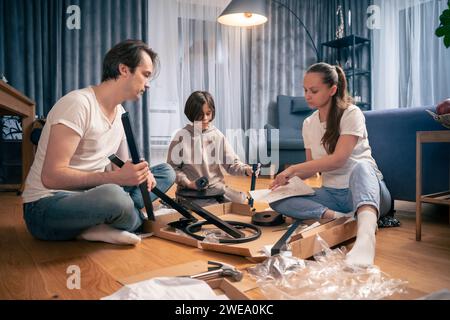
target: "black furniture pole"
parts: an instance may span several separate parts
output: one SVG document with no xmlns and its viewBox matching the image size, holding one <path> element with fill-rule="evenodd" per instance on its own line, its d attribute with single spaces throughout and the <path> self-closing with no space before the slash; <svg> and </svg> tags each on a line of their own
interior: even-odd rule
<svg viewBox="0 0 450 320">
<path fill-rule="evenodd" d="M 254 191 L 255 190 L 256 180 L 256 172 L 258 169 L 259 164 L 253 164 L 252 167 L 252 171 L 251 182 L 250 191 Z M 254 199 L 250 196 L 248 203 L 250 207 L 253 207 L 254 203 Z"/>
<path fill-rule="evenodd" d="M 186 209 L 174 201 L 164 193 L 156 187 L 152 189 L 152 192 L 165 202 L 171 205 L 173 209 L 175 209 L 176 210 L 186 218 L 193 221 L 196 220 Z M 120 168 L 124 165 L 124 162 L 120 159 L 114 154 L 108 157 L 110 161 Z"/>
<path fill-rule="evenodd" d="M 201 207 L 186 202 L 193 210 L 208 222 L 216 226 L 234 238 L 244 238 L 245 234 Z M 139 163 L 140 161 L 138 150 L 134 137 L 128 112 L 122 114 L 122 121 L 124 128 L 133 163 Z M 169 205 L 176 210 L 186 218 L 191 219 L 194 217 L 181 205 L 176 202 L 156 187 L 151 191 Z M 141 186 L 144 184 L 139 185 L 144 200 L 149 218 L 150 220 L 155 220 L 153 209 L 147 188 L 147 184 L 145 181 L 145 190 Z M 147 196 L 151 210 L 151 216 L 149 214 L 145 200 Z M 109 160 L 116 158 L 123 164 L 123 161 L 112 155 Z M 115 160 L 117 166 L 118 165 L 119 161 Z"/>
<path fill-rule="evenodd" d="M 295 221 L 287 231 L 276 243 L 271 249 L 271 257 L 280 253 L 282 248 L 286 245 L 286 243 L 296 229 L 300 226 L 301 222 L 300 220 L 295 220 Z"/>
<path fill-rule="evenodd" d="M 129 148 L 133 164 L 137 164 L 141 161 L 136 143 L 130 121 L 128 111 L 122 114 L 121 118 L 125 133 L 127 142 Z M 147 181 L 145 181 L 139 185 L 142 196 L 147 213 L 149 219 L 154 221 L 155 219 L 153 211 L 153 207 L 148 189 Z"/>
</svg>

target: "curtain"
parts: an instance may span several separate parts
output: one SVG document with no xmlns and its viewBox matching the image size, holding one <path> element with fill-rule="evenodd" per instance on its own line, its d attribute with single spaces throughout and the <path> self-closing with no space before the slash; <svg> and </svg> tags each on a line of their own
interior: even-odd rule
<svg viewBox="0 0 450 320">
<path fill-rule="evenodd" d="M 37 0 L 33 1 L 23 0 L 0 0 L 0 73 L 4 74 L 11 85 L 35 101 L 37 115 L 46 116 L 57 100 L 70 91 L 99 83 L 101 79 L 103 57 L 112 46 L 125 39 L 148 39 L 148 14 L 146 0 L 93 0 Z M 149 125 L 148 108 L 148 95 L 138 103 L 128 103 L 124 105 L 130 112 L 138 142 L 143 147 L 143 157 L 149 158 L 148 138 Z M 78 6 L 80 14 L 80 28 L 68 29 L 74 11 L 68 11 L 69 6 Z"/>
<path fill-rule="evenodd" d="M 245 128 L 262 128 L 267 123 L 277 126 L 276 99 L 277 95 L 284 95 L 303 96 L 303 76 L 308 67 L 317 61 L 316 53 L 311 42 L 301 24 L 289 10 L 270 0 L 269 18 L 267 23 L 248 30 L 250 46 L 249 59 L 250 63 L 244 73 L 250 75 L 246 79 L 249 89 L 244 91 L 249 97 L 244 108 Z M 315 45 L 320 53 L 321 43 L 332 40 L 336 38 L 336 31 L 339 21 L 336 15 L 337 7 L 341 5 L 345 20 L 345 36 L 351 33 L 371 39 L 370 29 L 366 28 L 367 8 L 370 4 L 370 0 L 347 0 L 343 1 L 333 0 L 279 0 L 286 6 L 294 12 L 303 22 L 310 32 Z M 367 52 L 365 56 L 358 56 L 359 63 L 366 64 L 369 58 Z M 261 139 L 258 145 L 250 144 L 250 148 L 265 148 Z M 348 27 L 348 13 L 351 9 L 351 27 Z M 257 152 L 252 149 L 251 154 Z"/>
<path fill-rule="evenodd" d="M 246 43 L 245 36 L 240 28 L 224 26 L 216 22 L 217 18 L 231 0 L 169 0 L 165 1 L 149 0 L 149 16 L 150 24 L 154 21 L 159 21 L 149 30 L 150 40 L 157 52 L 163 52 L 161 74 L 155 81 L 150 95 L 155 98 L 151 105 L 152 129 L 151 133 L 152 149 L 152 156 L 155 156 L 154 162 L 165 162 L 167 149 L 171 137 L 177 129 L 185 125 L 188 121 L 184 114 L 184 104 L 188 97 L 193 91 L 200 90 L 209 91 L 215 100 L 216 110 L 215 126 L 225 134 L 233 130 L 242 128 L 241 118 L 242 108 L 242 79 L 243 47 Z M 242 134 L 231 141 L 241 157 L 245 157 L 242 146 Z"/>
<path fill-rule="evenodd" d="M 247 127 L 260 128 L 266 123 L 278 124 L 275 108 L 276 95 L 288 95 L 303 96 L 303 77 L 307 68 L 318 60 L 312 44 L 305 31 L 293 14 L 275 2 L 271 2 L 268 23 L 254 28 L 250 32 L 251 51 L 250 58 L 251 62 L 248 81 L 250 90 Z M 280 0 L 283 4 L 290 8 L 303 22 L 310 32 L 315 45 L 320 53 L 321 43 L 335 39 L 335 35 L 338 24 L 338 18 L 336 12 L 338 5 L 342 6 L 346 21 L 348 10 L 352 11 L 352 17 L 351 30 L 345 22 L 345 34 L 349 36 L 350 32 L 360 36 L 370 38 L 370 31 L 365 27 L 366 13 L 370 1 L 352 0 L 341 1 L 335 0 Z M 360 57 L 365 60 L 360 63 L 366 63 L 367 57 Z"/>
<path fill-rule="evenodd" d="M 447 6 L 447 1 L 439 0 L 376 0 L 375 4 L 380 8 L 380 28 L 374 31 L 374 64 L 378 67 L 374 71 L 374 105 L 376 109 L 425 106 L 435 105 L 450 96 L 450 49 L 446 49 L 441 38 L 437 38 L 434 33 L 439 24 L 439 16 Z"/>
</svg>

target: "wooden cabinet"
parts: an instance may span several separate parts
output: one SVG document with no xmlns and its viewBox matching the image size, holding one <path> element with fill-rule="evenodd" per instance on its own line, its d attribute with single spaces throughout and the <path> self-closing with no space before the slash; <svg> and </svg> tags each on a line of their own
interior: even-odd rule
<svg viewBox="0 0 450 320">
<path fill-rule="evenodd" d="M 30 99 L 11 86 L 0 80 L 0 116 L 9 115 L 20 116 L 22 127 L 22 136 L 21 147 L 22 155 L 21 159 L 22 167 L 22 175 L 21 184 L 0 184 L 0 190 L 15 190 L 22 191 L 23 189 L 25 180 L 31 166 L 33 159 L 33 146 L 30 140 L 30 137 L 32 124 L 35 118 L 35 102 Z"/>
</svg>

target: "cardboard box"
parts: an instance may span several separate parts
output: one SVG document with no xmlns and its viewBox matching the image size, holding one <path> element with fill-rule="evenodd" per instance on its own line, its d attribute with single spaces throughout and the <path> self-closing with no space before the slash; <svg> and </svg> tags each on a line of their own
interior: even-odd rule
<svg viewBox="0 0 450 320">
<path fill-rule="evenodd" d="M 207 262 L 198 260 L 184 264 L 175 265 L 171 267 L 163 268 L 140 274 L 119 280 L 122 285 L 126 285 L 154 278 L 159 277 L 167 277 L 188 276 L 197 274 L 208 270 Z M 208 280 L 206 282 L 214 291 L 217 296 L 223 295 L 227 296 L 230 300 L 248 300 L 251 298 L 245 293 L 256 288 L 257 288 L 256 283 L 252 280 L 244 272 L 244 278 L 239 282 L 233 282 L 225 278 L 220 278 Z"/>
<path fill-rule="evenodd" d="M 259 262 L 263 261 L 267 258 L 261 250 L 264 246 L 273 245 L 280 239 L 287 230 L 289 223 L 286 223 L 280 226 L 268 227 L 260 227 L 262 232 L 261 237 L 253 241 L 239 244 L 225 244 L 201 242 L 172 228 L 167 226 L 168 223 L 179 220 L 181 216 L 178 212 L 172 213 L 157 217 L 155 222 L 149 221 L 144 224 L 144 232 L 153 232 L 158 237 L 207 250 L 243 256 L 254 262 Z M 289 242 L 294 256 L 304 259 L 309 258 L 321 250 L 316 241 L 317 234 L 328 243 L 330 247 L 335 246 L 356 236 L 356 221 L 343 217 L 335 220 L 321 220 L 320 226 L 304 232 L 300 232 L 291 237 Z M 251 223 L 251 217 L 253 213 L 248 205 L 231 203 L 225 203 L 206 207 L 207 210 L 226 221 L 237 221 Z M 314 222 L 309 220 L 308 225 Z"/>
</svg>

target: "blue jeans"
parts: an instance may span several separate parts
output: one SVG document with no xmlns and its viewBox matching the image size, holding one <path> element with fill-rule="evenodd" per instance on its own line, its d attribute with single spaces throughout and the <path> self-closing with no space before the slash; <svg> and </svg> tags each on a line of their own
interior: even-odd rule
<svg viewBox="0 0 450 320">
<path fill-rule="evenodd" d="M 310 196 L 301 196 L 284 199 L 271 203 L 270 207 L 274 210 L 280 213 L 300 220 L 311 219 L 320 219 L 327 209 L 345 213 L 356 210 L 363 205 L 371 205 L 378 209 L 378 218 L 382 217 L 390 211 L 391 203 L 391 196 L 384 182 L 378 178 L 372 166 L 367 162 L 360 162 L 354 167 L 349 179 L 349 188 L 343 189 L 339 189 L 324 187 L 315 189 L 315 194 Z"/>
<path fill-rule="evenodd" d="M 34 237 L 44 240 L 69 240 L 73 239 L 90 227 L 100 224 L 107 224 L 117 229 L 129 231 L 136 231 L 142 224 L 145 218 L 141 210 L 144 206 L 139 187 L 123 187 L 113 184 L 105 184 L 85 191 L 75 192 L 58 192 L 52 196 L 40 199 L 34 202 L 24 204 L 24 217 L 28 230 Z M 172 186 L 175 180 L 175 173 L 169 164 L 161 164 L 150 168 L 156 180 L 158 189 L 165 192 Z M 154 201 L 157 197 L 151 192 L 151 200 Z"/>
</svg>

